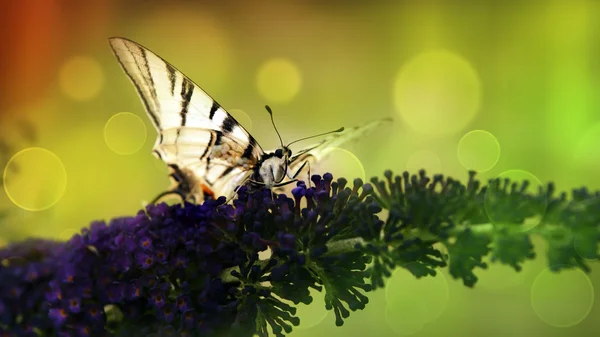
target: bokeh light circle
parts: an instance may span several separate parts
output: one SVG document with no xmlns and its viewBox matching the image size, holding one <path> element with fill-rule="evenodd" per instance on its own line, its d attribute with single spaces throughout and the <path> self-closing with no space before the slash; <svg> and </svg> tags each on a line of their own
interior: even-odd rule
<svg viewBox="0 0 600 337">
<path fill-rule="evenodd" d="M 301 87 L 302 79 L 300 71 L 296 65 L 291 61 L 283 58 L 275 58 L 269 60 L 260 66 L 257 76 L 257 87 L 260 94 L 267 100 L 274 103 L 283 103 L 291 101 L 298 93 Z"/>
<path fill-rule="evenodd" d="M 73 56 L 63 64 L 58 75 L 59 85 L 63 93 L 71 99 L 79 101 L 85 101 L 94 98 L 100 91 L 104 83 L 104 75 L 100 64 L 93 58 L 86 56 Z"/>
<path fill-rule="evenodd" d="M 464 135 L 459 142 L 457 152 L 458 159 L 462 166 L 469 170 L 473 170 L 479 172 L 484 172 L 489 170 L 496 165 L 500 157 L 500 144 L 494 135 L 487 131 L 483 130 L 472 130 Z"/>
<path fill-rule="evenodd" d="M 13 257 L 8 257 L 1 260 L 0 262 L 0 266 L 6 268 L 14 267 L 19 266 L 27 266 L 28 262 L 28 260 L 22 257 L 18 256 L 11 256 Z"/>
<path fill-rule="evenodd" d="M 418 295 L 402 289 L 402 291 L 396 292 L 394 298 L 387 300 L 385 311 L 385 319 L 388 326 L 397 334 L 405 336 L 412 335 L 420 331 L 426 322 L 422 319 L 426 315 L 427 309 L 421 299 Z"/>
<path fill-rule="evenodd" d="M 324 290 L 320 292 L 312 288 L 309 289 L 313 301 L 308 305 L 301 303 L 296 306 L 297 309 L 296 316 L 300 318 L 301 322 L 299 326 L 293 329 L 302 330 L 309 329 L 314 327 L 323 321 L 327 316 L 329 312 L 325 307 L 323 303 L 325 302 L 325 292 Z"/>
<path fill-rule="evenodd" d="M 411 300 L 406 295 L 416 296 L 425 309 L 421 312 L 419 311 L 412 313 L 411 319 L 420 321 L 422 324 L 431 322 L 439 318 L 443 313 L 446 308 L 449 301 L 449 288 L 447 280 L 444 274 L 438 269 L 436 276 L 428 276 L 417 279 L 410 271 L 404 268 L 397 268 L 387 282 L 385 289 L 385 294 L 387 303 L 394 303 Z M 407 267 L 412 266 L 408 263 Z"/>
<path fill-rule="evenodd" d="M 396 77 L 393 90 L 395 106 L 398 112 L 413 129 L 424 134 L 435 135 L 443 135 L 452 134 L 461 130 L 474 118 L 480 106 L 481 94 L 481 84 L 476 70 L 462 57 L 447 50 L 437 50 L 419 54 L 408 62 L 401 68 Z"/>
<path fill-rule="evenodd" d="M 228 109 L 227 111 L 249 132 L 251 132 L 253 127 L 252 120 L 248 114 L 244 111 L 240 109 Z"/>
<path fill-rule="evenodd" d="M 72 228 L 71 228 L 63 230 L 60 234 L 59 233 L 58 239 L 62 241 L 69 241 L 74 235 L 79 234 L 79 231 L 76 230 Z"/>
<path fill-rule="evenodd" d="M 488 268 L 483 272 L 479 273 L 477 276 L 479 279 L 477 283 L 477 287 L 494 291 L 514 288 L 523 285 L 526 281 L 526 275 L 524 269 L 518 272 L 511 266 L 504 264 L 497 260 L 493 262 L 487 257 L 482 260 L 488 264 Z"/>
<path fill-rule="evenodd" d="M 317 167 L 311 167 L 311 174 L 323 174 L 328 172 L 333 174 L 335 181 L 337 178 L 344 177 L 350 181 L 350 186 L 352 186 L 352 181 L 356 178 L 360 178 L 366 183 L 366 175 L 364 167 L 362 163 L 358 158 L 358 157 L 348 150 L 336 147 L 333 147 L 326 150 L 325 157 L 317 163 Z M 298 176 L 298 179 L 303 180 L 309 178 L 306 176 Z M 307 166 L 302 170 L 307 173 Z"/>
<path fill-rule="evenodd" d="M 530 183 L 523 193 L 534 195 L 538 195 L 539 191 L 543 186 L 540 180 L 534 175 L 527 171 L 519 169 L 514 169 L 505 171 L 496 176 L 494 179 L 499 179 L 500 183 L 499 187 L 495 189 L 488 185 L 484 197 L 484 208 L 489 219 L 495 225 L 515 225 L 506 221 L 506 217 L 511 215 L 515 205 L 519 203 L 521 198 L 518 196 L 510 196 L 511 186 L 507 188 L 508 199 L 508 204 L 500 198 L 503 194 L 504 184 L 505 179 L 510 179 L 510 184 L 517 183 L 517 190 L 521 190 L 522 182 L 526 180 Z M 547 197 L 540 200 L 539 204 L 533 206 L 537 216 L 526 219 L 524 223 L 518 226 L 522 232 L 528 231 L 535 227 L 540 223 L 542 218 L 546 211 L 548 204 Z"/>
<path fill-rule="evenodd" d="M 139 151 L 145 143 L 147 136 L 146 126 L 140 117 L 130 112 L 121 112 L 112 116 L 107 122 L 104 128 L 104 140 L 108 147 L 114 152 L 120 155 L 130 155 Z"/>
<path fill-rule="evenodd" d="M 556 327 L 570 327 L 578 324 L 588 316 L 592 309 L 594 301 L 594 288 L 589 278 L 583 271 L 576 269 L 561 270 L 560 272 L 556 273 L 547 268 L 540 273 L 532 284 L 530 298 L 532 307 L 537 316 L 547 324 Z"/>
<path fill-rule="evenodd" d="M 55 205 L 63 196 L 66 188 L 67 180 L 67 173 L 64 165 L 59 157 L 52 152 L 46 149 L 38 147 L 31 147 L 18 152 L 7 162 L 3 175 L 4 189 L 9 199 L 16 205 L 28 211 L 39 211 L 47 209 Z M 10 168 L 14 165 L 17 169 Z"/>
<path fill-rule="evenodd" d="M 582 258 L 589 261 L 594 261 L 599 259 L 598 247 L 597 242 L 594 238 L 596 233 L 591 232 L 589 233 L 576 233 L 573 237 L 573 246 L 576 253 Z"/>
<path fill-rule="evenodd" d="M 442 165 L 439 156 L 435 153 L 429 150 L 417 150 L 411 154 L 407 161 L 406 166 L 406 170 L 411 174 L 417 174 L 421 169 L 425 169 L 429 176 L 432 176 L 436 174 L 440 174 L 442 171 Z"/>
</svg>

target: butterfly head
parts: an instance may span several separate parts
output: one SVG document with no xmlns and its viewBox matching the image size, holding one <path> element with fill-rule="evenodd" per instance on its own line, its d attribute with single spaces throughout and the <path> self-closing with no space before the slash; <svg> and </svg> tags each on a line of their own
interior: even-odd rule
<svg viewBox="0 0 600 337">
<path fill-rule="evenodd" d="M 292 156 L 292 152 L 288 147 L 284 146 L 285 147 L 276 150 L 275 152 L 275 156 L 281 159 L 286 158 L 286 159 L 291 157 Z"/>
</svg>

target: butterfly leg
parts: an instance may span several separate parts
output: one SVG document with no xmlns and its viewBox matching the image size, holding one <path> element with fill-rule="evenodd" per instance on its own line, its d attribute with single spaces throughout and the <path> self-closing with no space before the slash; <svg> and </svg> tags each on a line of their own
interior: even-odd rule
<svg viewBox="0 0 600 337">
<path fill-rule="evenodd" d="M 308 162 L 308 173 L 307 171 L 308 188 L 311 188 L 311 175 L 310 162 Z"/>
<path fill-rule="evenodd" d="M 165 191 L 157 195 L 150 203 L 151 204 L 155 204 L 161 199 L 169 195 L 176 194 L 181 198 L 182 202 L 185 201 L 185 197 L 183 193 L 181 191 L 177 190 L 167 190 L 169 191 Z"/>
<path fill-rule="evenodd" d="M 240 185 L 235 188 L 234 187 L 233 193 L 225 202 L 225 204 L 228 204 L 232 199 L 238 195 L 238 192 L 241 186 L 243 186 L 243 184 Z"/>
<path fill-rule="evenodd" d="M 248 179 L 247 182 L 249 182 L 259 185 L 267 185 L 263 182 L 257 181 L 252 179 Z"/>
<path fill-rule="evenodd" d="M 280 187 L 285 186 L 287 185 L 295 182 L 299 180 L 297 179 L 294 179 L 281 183 L 275 185 L 272 187 Z"/>
<path fill-rule="evenodd" d="M 301 166 L 294 174 L 293 176 L 289 176 L 290 179 L 295 179 L 306 165 L 308 163 L 309 163 L 307 159 Z"/>
</svg>

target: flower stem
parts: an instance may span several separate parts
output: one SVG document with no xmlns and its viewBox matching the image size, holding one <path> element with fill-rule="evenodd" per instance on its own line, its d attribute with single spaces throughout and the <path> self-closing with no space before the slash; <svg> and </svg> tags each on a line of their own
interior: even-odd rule
<svg viewBox="0 0 600 337">
<path fill-rule="evenodd" d="M 357 244 L 363 245 L 367 243 L 362 237 L 355 237 L 331 242 L 327 244 L 328 251 L 323 255 L 326 256 L 337 255 L 351 252 L 355 250 Z M 494 229 L 494 225 L 491 223 L 481 223 L 483 224 L 466 225 L 460 226 L 453 230 L 453 234 L 455 235 L 469 228 L 475 235 L 491 235 Z M 235 270 L 239 272 L 239 267 L 235 266 L 224 270 L 221 274 L 221 278 L 224 283 L 230 283 L 240 281 L 237 277 L 231 275 L 231 272 Z M 435 240 L 438 238 L 430 233 L 423 233 L 423 231 L 417 229 L 410 233 L 408 237 L 418 237 L 424 240 Z M 266 266 L 268 260 L 262 260 L 257 263 L 262 267 Z"/>
</svg>

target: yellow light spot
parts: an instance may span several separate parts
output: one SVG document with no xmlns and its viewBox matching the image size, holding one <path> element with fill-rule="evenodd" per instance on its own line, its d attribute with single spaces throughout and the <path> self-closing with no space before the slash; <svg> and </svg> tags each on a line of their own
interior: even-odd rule
<svg viewBox="0 0 600 337">
<path fill-rule="evenodd" d="M 275 58 L 264 63 L 259 69 L 257 77 L 257 85 L 259 93 L 270 102 L 277 103 L 283 103 L 288 102 L 294 98 L 298 93 L 300 89 L 302 81 L 300 72 L 296 65 L 289 60 L 280 58 Z"/>
<path fill-rule="evenodd" d="M 74 56 L 67 61 L 61 68 L 58 75 L 59 83 L 60 87 L 64 94 L 73 99 L 79 101 L 85 101 L 93 98 L 99 93 L 104 83 L 104 76 L 100 65 L 95 59 L 85 56 Z"/>
<path fill-rule="evenodd" d="M 349 179 L 350 187 L 352 186 L 352 181 L 356 178 L 360 178 L 366 183 L 366 176 L 364 167 L 358 157 L 351 152 L 341 148 L 333 147 L 325 151 L 325 157 L 316 164 L 314 168 L 311 166 L 311 174 L 318 174 L 322 175 L 328 172 L 333 174 L 335 181 L 337 178 L 344 177 Z M 298 178 L 302 180 L 306 179 L 306 177 L 299 176 Z M 302 170 L 307 171 L 306 167 Z"/>
<path fill-rule="evenodd" d="M 592 309 L 594 301 L 594 288 L 589 278 L 585 273 L 578 269 L 561 270 L 559 273 L 555 273 L 548 269 L 544 269 L 537 277 L 532 284 L 530 298 L 533 309 L 537 316 L 547 324 L 556 327 L 570 327 L 578 324 L 586 318 Z"/>
<path fill-rule="evenodd" d="M 65 191 L 67 180 L 67 174 L 64 165 L 58 156 L 46 149 L 37 147 L 32 147 L 20 151 L 13 156 L 8 162 L 4 170 L 3 178 L 5 191 L 9 199 L 18 206 L 29 211 L 39 211 L 47 209 L 56 204 L 62 197 Z M 13 165 L 19 169 L 14 169 Z"/>
<path fill-rule="evenodd" d="M 441 173 L 442 169 L 441 159 L 434 152 L 427 150 L 417 150 L 410 156 L 407 162 L 406 166 L 406 170 L 411 174 L 418 174 L 418 170 L 425 169 L 427 173 L 431 176 Z"/>
<path fill-rule="evenodd" d="M 133 113 L 127 112 L 121 112 L 112 116 L 107 122 L 104 129 L 104 138 L 107 145 L 113 152 L 122 155 L 130 155 L 135 153 L 141 149 L 147 138 L 146 127 L 142 119 Z"/>
<path fill-rule="evenodd" d="M 16 266 L 24 266 L 28 263 L 27 259 L 17 256 L 13 256 L 15 257 L 9 257 L 1 260 L 0 262 L 0 266 L 7 268 L 13 267 Z"/>
<path fill-rule="evenodd" d="M 429 276 L 418 279 L 408 270 L 404 268 L 397 268 L 387 282 L 385 289 L 386 301 L 391 303 L 411 300 L 405 295 L 415 296 L 423 306 L 424 310 L 420 312 L 416 312 L 411 315 L 411 319 L 418 321 L 422 324 L 431 322 L 439 318 L 446 309 L 449 299 L 449 292 L 448 283 L 444 275 L 439 269 L 434 277 Z"/>
<path fill-rule="evenodd" d="M 252 120 L 246 112 L 240 109 L 232 109 L 227 111 L 249 132 L 253 131 L 252 130 Z"/>
<path fill-rule="evenodd" d="M 314 289 L 310 288 L 310 294 L 313 298 L 313 301 L 308 305 L 301 303 L 297 305 L 297 311 L 296 316 L 299 317 L 302 323 L 294 329 L 302 330 L 309 329 L 319 324 L 326 318 L 329 313 L 329 311 L 325 309 L 324 302 L 325 295 L 324 291 L 320 292 Z"/>
<path fill-rule="evenodd" d="M 594 170 L 600 169 L 600 151 L 597 150 L 600 148 L 600 123 L 594 125 L 584 132 L 574 150 L 574 154 L 575 164 L 579 167 Z"/>
<path fill-rule="evenodd" d="M 424 324 L 423 318 L 426 314 L 427 309 L 425 305 L 419 297 L 406 290 L 401 290 L 394 293 L 393 298 L 388 298 L 385 310 L 385 318 L 386 322 L 391 329 L 398 334 L 405 336 L 412 335 L 418 332 L 423 328 Z"/>
<path fill-rule="evenodd" d="M 477 73 L 467 60 L 449 51 L 440 50 L 423 53 L 413 58 L 400 69 L 394 84 L 394 95 L 395 105 L 399 113 L 413 129 L 424 134 L 439 135 L 452 134 L 461 130 L 471 121 L 476 114 L 480 106 L 480 82 Z"/>
<path fill-rule="evenodd" d="M 473 130 L 464 135 L 459 142 L 457 152 L 458 158 L 462 166 L 469 170 L 474 170 L 478 172 L 484 172 L 489 170 L 496 165 L 500 156 L 500 145 L 497 139 L 490 132 L 483 130 Z"/>
<path fill-rule="evenodd" d="M 71 239 L 74 235 L 79 233 L 77 230 L 73 229 L 66 229 L 60 233 L 58 239 L 63 241 L 67 241 Z"/>
<path fill-rule="evenodd" d="M 511 185 L 516 182 L 517 186 L 515 190 L 519 191 L 525 179 L 530 183 L 524 192 L 533 195 L 537 195 L 540 188 L 543 187 L 541 182 L 536 176 L 529 172 L 524 170 L 515 169 L 506 171 L 496 176 L 494 179 L 500 179 L 500 185 L 496 188 L 487 188 L 484 197 L 484 208 L 491 222 L 496 225 L 509 225 L 511 226 L 516 225 L 507 221 L 506 216 L 511 214 L 507 212 L 504 200 L 499 198 L 504 195 L 504 180 L 509 178 Z M 537 217 L 527 218 L 523 224 L 518 225 L 521 231 L 526 232 L 537 226 L 541 221 L 541 219 L 545 213 L 548 204 L 547 197 L 544 201 L 534 206 Z M 511 186 L 508 186 L 506 194 L 510 196 Z M 514 196 L 508 198 L 519 198 Z"/>
</svg>

